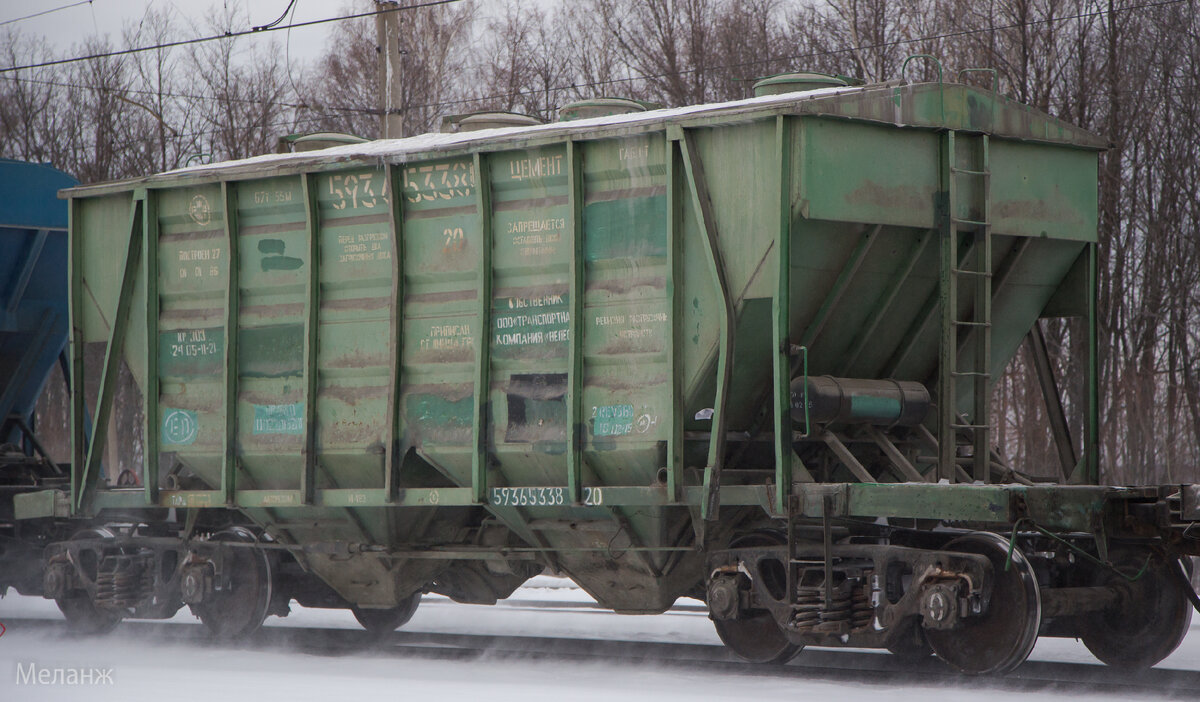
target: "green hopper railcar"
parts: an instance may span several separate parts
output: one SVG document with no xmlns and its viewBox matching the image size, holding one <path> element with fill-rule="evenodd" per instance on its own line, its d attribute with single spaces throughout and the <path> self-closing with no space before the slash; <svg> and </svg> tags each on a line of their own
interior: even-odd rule
<svg viewBox="0 0 1200 702">
<path fill-rule="evenodd" d="M 1096 320 L 1097 155 L 1105 143 L 1093 135 L 986 89 L 951 83 L 857 85 L 811 74 L 767 80 L 758 98 L 520 127 L 438 134 L 223 163 L 69 191 L 72 388 L 74 445 L 72 489 L 20 496 L 22 518 L 81 520 L 77 536 L 47 549 L 45 590 L 79 628 L 103 630 L 125 617 L 168 617 L 186 603 L 220 636 L 244 635 L 289 604 L 352 608 L 366 627 L 384 632 L 404 623 L 424 591 L 490 604 L 545 568 L 567 575 L 605 606 L 626 613 L 661 613 L 684 595 L 706 600 L 720 637 L 739 655 L 755 661 L 784 661 L 806 645 L 887 648 L 902 656 L 936 655 L 966 673 L 1004 672 L 1023 662 L 1039 635 L 1079 636 L 1107 664 L 1154 665 L 1179 644 L 1191 616 L 1182 560 L 1200 546 L 1185 530 L 1200 519 L 1198 486 L 1107 487 L 1098 484 Z M 994 448 L 989 388 L 1028 337 L 1042 375 L 1060 462 L 1031 475 L 1011 468 Z M 101 461 L 122 368 L 128 368 L 144 420 L 140 485 L 117 486 Z M 1040 319 L 1064 317 L 1087 355 L 1079 421 L 1068 421 L 1041 338 Z M 104 353 L 100 377 L 84 378 L 83 356 Z"/>
</svg>

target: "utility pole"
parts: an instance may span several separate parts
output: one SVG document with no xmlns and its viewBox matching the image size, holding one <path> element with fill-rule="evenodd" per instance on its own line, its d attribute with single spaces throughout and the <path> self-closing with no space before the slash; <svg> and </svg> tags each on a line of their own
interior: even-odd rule
<svg viewBox="0 0 1200 702">
<path fill-rule="evenodd" d="M 401 57 L 399 23 L 399 11 L 381 12 L 385 10 L 394 10 L 400 3 L 390 0 L 375 0 L 376 9 L 380 13 L 375 15 L 378 51 L 380 60 L 377 85 L 381 111 L 380 138 L 399 138 L 403 136 L 402 97 L 402 87 L 403 67 Z"/>
</svg>

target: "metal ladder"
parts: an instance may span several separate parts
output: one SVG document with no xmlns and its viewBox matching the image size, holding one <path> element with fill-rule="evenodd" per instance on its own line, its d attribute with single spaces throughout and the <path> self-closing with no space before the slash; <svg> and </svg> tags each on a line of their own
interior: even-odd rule
<svg viewBox="0 0 1200 702">
<path fill-rule="evenodd" d="M 989 139 L 988 135 L 962 134 L 949 129 L 942 136 L 942 211 L 939 215 L 941 238 L 941 293 L 942 307 L 939 386 L 938 479 L 958 480 L 957 459 L 957 435 L 961 430 L 970 434 L 973 451 L 973 470 L 967 473 L 974 481 L 990 482 L 990 420 L 992 296 L 992 258 L 990 196 Z M 959 380 L 966 378 L 971 382 L 973 411 L 966 420 L 957 411 Z M 960 308 L 960 280 L 970 292 L 967 303 Z"/>
</svg>

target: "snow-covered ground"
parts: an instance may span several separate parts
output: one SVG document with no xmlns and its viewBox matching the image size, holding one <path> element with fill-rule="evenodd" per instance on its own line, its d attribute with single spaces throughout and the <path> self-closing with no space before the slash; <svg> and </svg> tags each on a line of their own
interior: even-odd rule
<svg viewBox="0 0 1200 702">
<path fill-rule="evenodd" d="M 877 684 L 805 680 L 794 677 L 748 676 L 655 666 L 510 659 L 432 660 L 365 651 L 319 654 L 283 647 L 222 647 L 198 643 L 196 636 L 177 643 L 162 635 L 144 641 L 120 632 L 100 638 L 72 638 L 59 626 L 47 626 L 38 619 L 62 620 L 53 602 L 11 594 L 0 602 L 0 620 L 8 629 L 0 638 L 0 700 L 177 701 L 241 699 L 337 702 L 341 700 L 471 700 L 501 702 L 509 700 L 604 701 L 654 700 L 660 702 L 707 700 L 835 699 L 839 702 L 880 699 L 923 702 L 935 696 L 962 702 L 1017 698 L 1024 702 L 1061 701 L 1063 690 L 1025 692 L 988 685 L 912 685 L 897 689 Z M 459 605 L 437 596 L 428 596 L 404 631 L 450 634 L 482 634 L 683 643 L 719 644 L 711 624 L 701 611 L 677 611 L 661 616 L 620 616 L 598 609 L 545 607 L 549 601 L 577 605 L 591 599 L 561 579 L 538 577 L 497 607 Z M 19 667 L 52 670 L 112 669 L 112 685 L 21 685 Z M 267 626 L 359 629 L 349 612 L 294 608 L 290 617 L 269 619 Z M 1082 644 L 1072 640 L 1042 639 L 1033 653 L 1031 660 L 1096 663 Z M 1160 667 L 1200 671 L 1200 624 L 1194 624 L 1186 640 Z M 200 626 L 185 607 L 168 625 Z"/>
</svg>

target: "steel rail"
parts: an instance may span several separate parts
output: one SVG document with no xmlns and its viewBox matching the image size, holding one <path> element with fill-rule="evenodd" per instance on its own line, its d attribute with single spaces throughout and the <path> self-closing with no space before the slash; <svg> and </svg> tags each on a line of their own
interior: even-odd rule
<svg viewBox="0 0 1200 702">
<path fill-rule="evenodd" d="M 673 671 L 700 671 L 812 682 L 844 682 L 891 691 L 898 685 L 926 688 L 937 686 L 949 697 L 956 689 L 991 690 L 997 693 L 1050 692 L 1120 694 L 1159 699 L 1193 699 L 1200 686 L 1200 671 L 1158 668 L 1136 672 L 1108 668 L 1099 664 L 1028 661 L 1006 676 L 966 676 L 950 670 L 933 658 L 913 663 L 882 652 L 807 648 L 787 665 L 760 665 L 739 661 L 722 645 L 582 638 L 438 633 L 397 631 L 379 640 L 360 630 L 319 627 L 266 626 L 238 647 L 243 652 L 292 652 L 339 659 L 356 651 L 401 659 L 471 661 L 485 657 L 493 661 L 521 661 L 534 664 L 609 663 Z M 124 622 L 124 631 L 150 647 L 166 643 L 205 644 L 210 640 L 203 625 L 169 626 L 161 622 Z M 40 619 L 9 619 L 5 621 L 14 632 L 23 628 L 53 631 L 66 626 L 63 622 Z"/>
</svg>

